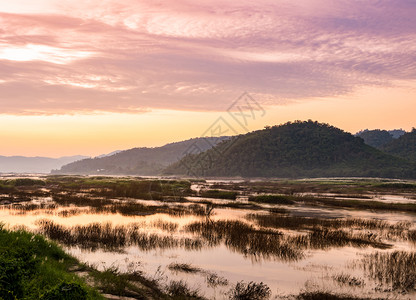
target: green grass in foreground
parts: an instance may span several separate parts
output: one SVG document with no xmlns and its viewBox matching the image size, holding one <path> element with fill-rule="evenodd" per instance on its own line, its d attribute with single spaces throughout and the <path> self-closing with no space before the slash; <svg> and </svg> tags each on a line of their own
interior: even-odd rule
<svg viewBox="0 0 416 300">
<path fill-rule="evenodd" d="M 23 231 L 12 231 L 6 230 L 0 223 L 0 299 L 6 300 L 25 299 L 41 299 L 45 300 L 60 299 L 104 299 L 97 291 L 87 286 L 77 275 L 69 273 L 69 268 L 77 264 L 76 260 L 67 254 L 53 242 L 46 241 L 42 236 L 33 234 Z"/>
</svg>

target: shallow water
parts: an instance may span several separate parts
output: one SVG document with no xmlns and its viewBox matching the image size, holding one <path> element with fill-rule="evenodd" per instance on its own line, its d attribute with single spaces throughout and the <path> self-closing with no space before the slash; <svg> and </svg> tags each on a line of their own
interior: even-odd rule
<svg viewBox="0 0 416 300">
<path fill-rule="evenodd" d="M 208 219 L 204 216 L 191 214 L 176 216 L 165 213 L 157 213 L 141 215 L 126 215 L 108 212 L 96 213 L 89 211 L 89 207 L 79 207 L 73 206 L 44 209 L 24 210 L 4 205 L 0 207 L 0 220 L 10 228 L 24 226 L 33 231 L 39 230 L 39 221 L 45 219 L 69 229 L 75 226 L 87 226 L 94 223 L 128 227 L 138 223 L 140 233 L 164 236 L 176 239 L 185 237 L 203 240 L 203 245 L 192 250 L 176 247 L 144 249 L 134 244 L 127 244 L 117 249 L 104 249 L 100 247 L 90 249 L 74 245 L 64 245 L 67 250 L 82 261 L 102 269 L 115 266 L 124 272 L 140 269 L 148 278 L 156 278 L 162 283 L 182 279 L 210 299 L 228 299 L 225 295 L 238 281 L 263 282 L 271 288 L 274 297 L 297 294 L 301 291 L 326 290 L 359 296 L 380 297 L 393 297 L 397 299 L 413 299 L 416 295 L 412 290 L 403 294 L 393 291 L 376 289 L 380 284 L 367 276 L 359 263 L 363 256 L 378 251 L 385 253 L 397 250 L 415 251 L 415 244 L 396 236 L 388 239 L 383 236 L 382 241 L 392 246 L 389 250 L 370 246 L 336 246 L 331 244 L 318 247 L 304 246 L 301 257 L 287 260 L 273 254 L 265 255 L 243 251 L 238 244 L 233 231 L 218 239 L 218 243 L 212 243 L 203 236 L 189 231 L 187 225 L 199 222 L 214 224 L 221 221 L 238 222 L 259 230 L 257 225 L 247 218 L 248 214 L 258 213 L 267 214 L 270 208 L 286 208 L 289 217 L 307 217 L 331 219 L 336 218 L 358 218 L 372 220 L 384 220 L 391 224 L 407 221 L 414 225 L 416 218 L 414 214 L 399 212 L 387 212 L 298 205 L 278 205 L 260 204 L 258 209 L 216 208 Z M 208 201 L 215 204 L 239 203 L 247 203 L 246 198 L 242 197 L 238 201 L 195 197 L 187 197 L 187 202 L 180 203 L 148 200 L 130 200 L 136 203 L 150 206 L 173 205 L 189 206 L 195 203 Z M 412 195 L 377 195 L 371 200 L 395 203 L 413 203 Z M 351 275 L 366 282 L 363 286 L 354 286 L 341 284 L 333 279 L 340 274 Z M 184 263 L 199 268 L 200 272 L 188 273 L 171 271 L 168 266 L 173 263 Z M 207 276 L 215 274 L 229 281 L 227 285 L 210 286 L 207 282 Z M 292 230 L 277 229 L 285 236 L 307 234 L 307 229 L 290 229 Z M 51 197 L 33 199 L 30 204 L 54 204 Z M 162 224 L 176 224 L 175 229 L 170 232 L 163 228 Z M 196 184 L 191 187 L 195 190 L 209 186 L 212 182 L 205 184 Z M 70 209 L 77 213 L 64 216 L 61 212 Z M 265 233 L 254 233 L 260 237 Z M 247 237 L 241 235 L 242 241 Z M 236 179 L 233 183 L 241 182 Z"/>
</svg>

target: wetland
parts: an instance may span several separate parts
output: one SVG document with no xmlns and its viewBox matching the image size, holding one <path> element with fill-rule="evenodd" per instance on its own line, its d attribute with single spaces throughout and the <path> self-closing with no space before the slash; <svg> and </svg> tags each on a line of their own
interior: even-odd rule
<svg viewBox="0 0 416 300">
<path fill-rule="evenodd" d="M 0 180 L 0 219 L 5 229 L 17 232 L 22 230 L 41 235 L 58 244 L 70 255 L 95 272 L 95 278 L 113 283 L 97 285 L 98 290 L 105 295 L 124 296 L 136 299 L 156 299 L 166 297 L 176 299 L 326 299 L 414 299 L 416 292 L 415 246 L 416 242 L 416 181 L 379 179 L 337 178 L 294 180 L 193 179 L 87 176 L 2 176 Z M 133 293 L 131 285 L 139 276 L 142 284 L 153 287 L 153 293 Z"/>
</svg>

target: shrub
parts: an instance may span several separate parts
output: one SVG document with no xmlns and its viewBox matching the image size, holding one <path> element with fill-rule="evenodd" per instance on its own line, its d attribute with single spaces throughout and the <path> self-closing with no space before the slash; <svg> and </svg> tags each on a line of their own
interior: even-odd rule
<svg viewBox="0 0 416 300">
<path fill-rule="evenodd" d="M 268 299 L 271 295 L 271 290 L 267 285 L 262 282 L 261 283 L 249 282 L 248 284 L 241 281 L 236 284 L 236 286 L 231 289 L 229 293 L 230 299 L 235 300 L 263 300 Z"/>
</svg>

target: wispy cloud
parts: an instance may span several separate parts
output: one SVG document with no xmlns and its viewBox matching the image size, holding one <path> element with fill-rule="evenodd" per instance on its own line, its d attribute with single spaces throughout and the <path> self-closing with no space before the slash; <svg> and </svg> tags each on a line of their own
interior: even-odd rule
<svg viewBox="0 0 416 300">
<path fill-rule="evenodd" d="M 92 0 L 79 2 L 43 0 L 35 7 L 32 1 L 19 0 L 12 5 L 0 4 L 0 112 L 11 114 L 54 114 L 103 111 L 114 112 L 138 112 L 156 108 L 186 110 L 222 110 L 242 91 L 247 90 L 258 95 L 258 100 L 272 105 L 294 100 L 341 95 L 363 86 L 374 85 L 394 85 L 396 81 L 411 81 L 416 79 L 416 3 L 410 0 L 396 1 L 326 1 L 322 0 L 288 1 L 192 1 L 180 0 L 162 4 L 156 1 L 136 1 Z"/>
</svg>

